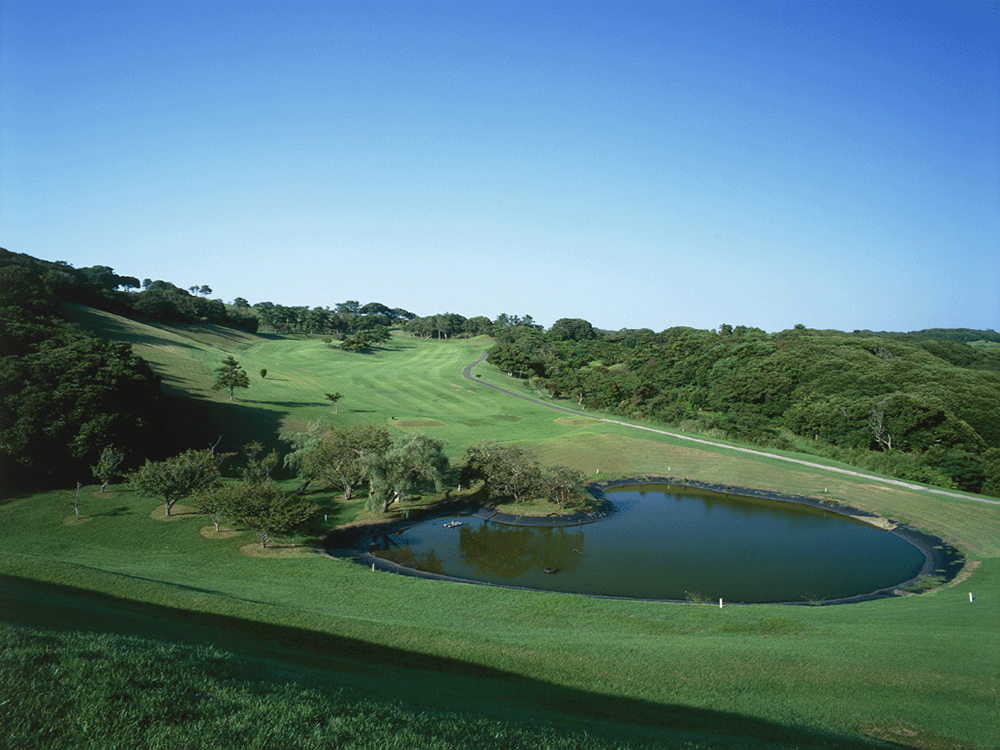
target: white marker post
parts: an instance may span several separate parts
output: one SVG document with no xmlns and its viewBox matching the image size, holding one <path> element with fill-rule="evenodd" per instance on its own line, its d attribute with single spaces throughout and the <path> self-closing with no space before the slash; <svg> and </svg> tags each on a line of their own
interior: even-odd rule
<svg viewBox="0 0 1000 750">
<path fill-rule="evenodd" d="M 972 603 L 974 602 L 973 593 L 971 592 L 969 592 L 969 599 L 970 603 Z"/>
<path fill-rule="evenodd" d="M 723 599 L 721 598 L 719 600 L 719 604 L 721 610 L 723 607 Z"/>
</svg>

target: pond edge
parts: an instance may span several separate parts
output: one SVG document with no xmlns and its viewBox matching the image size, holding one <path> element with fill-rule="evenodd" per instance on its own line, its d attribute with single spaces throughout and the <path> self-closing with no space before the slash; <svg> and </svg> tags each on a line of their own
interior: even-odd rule
<svg viewBox="0 0 1000 750">
<path fill-rule="evenodd" d="M 607 489 L 629 486 L 658 485 L 705 490 L 737 497 L 757 498 L 806 505 L 847 517 L 900 537 L 914 546 L 924 555 L 925 563 L 913 578 L 883 589 L 850 597 L 812 602 L 797 601 L 748 604 L 733 601 L 729 606 L 823 606 L 853 603 L 913 595 L 904 588 L 937 571 L 944 570 L 938 589 L 954 580 L 967 563 L 964 553 L 938 537 L 915 528 L 839 502 L 786 493 L 670 477 L 648 475 L 590 483 L 586 489 L 603 503 L 599 511 L 549 516 L 520 516 L 501 512 L 494 508 L 474 503 L 451 501 L 415 513 L 407 519 L 386 523 L 374 523 L 331 530 L 321 540 L 327 557 L 351 559 L 375 571 L 390 572 L 411 577 L 536 592 L 540 594 L 563 594 L 593 598 L 658 603 L 692 603 L 686 600 L 640 598 L 553 591 L 473 580 L 409 568 L 375 556 L 368 551 L 375 537 L 403 530 L 437 517 L 452 515 L 466 515 L 507 525 L 560 527 L 582 525 L 601 521 L 617 513 L 604 494 Z"/>
</svg>

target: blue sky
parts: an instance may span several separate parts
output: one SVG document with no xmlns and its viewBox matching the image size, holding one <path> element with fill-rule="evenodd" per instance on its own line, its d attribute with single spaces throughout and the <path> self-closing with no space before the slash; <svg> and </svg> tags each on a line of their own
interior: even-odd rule
<svg viewBox="0 0 1000 750">
<path fill-rule="evenodd" d="M 908 331 L 932 327 L 1000 328 L 1000 20 L 995 2 L 872 2 L 841 0 L 802 2 L 590 2 L 562 0 L 339 2 L 5 0 L 0 8 L 0 247 L 46 259 L 113 267 L 119 274 L 213 287 L 213 297 L 313 306 L 376 301 L 424 315 L 448 311 L 467 315 L 529 314 L 547 327 L 561 317 L 582 317 L 601 328 L 744 325 L 775 331 L 793 327 Z"/>
</svg>

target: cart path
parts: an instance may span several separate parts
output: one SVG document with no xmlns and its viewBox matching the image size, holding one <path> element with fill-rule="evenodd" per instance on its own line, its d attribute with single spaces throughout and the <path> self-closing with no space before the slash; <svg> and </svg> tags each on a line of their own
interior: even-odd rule
<svg viewBox="0 0 1000 750">
<path fill-rule="evenodd" d="M 464 368 L 463 374 L 465 378 L 480 385 L 511 396 L 548 408 L 553 409 L 577 416 L 672 437 L 677 439 L 749 454 L 800 465 L 829 472 L 853 476 L 884 484 L 987 504 L 1000 505 L 1000 501 L 976 497 L 946 490 L 919 485 L 899 480 L 875 476 L 863 472 L 840 468 L 788 457 L 753 449 L 734 446 L 684 434 L 623 421 L 593 416 L 589 414 L 520 394 L 474 378 L 472 374 L 472 369 L 486 360 L 488 349 L 479 359 Z"/>
</svg>

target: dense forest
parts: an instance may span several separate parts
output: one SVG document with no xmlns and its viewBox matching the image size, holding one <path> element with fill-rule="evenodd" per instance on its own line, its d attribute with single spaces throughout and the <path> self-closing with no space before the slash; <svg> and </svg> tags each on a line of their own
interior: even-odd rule
<svg viewBox="0 0 1000 750">
<path fill-rule="evenodd" d="M 156 375 L 127 345 L 103 342 L 60 320 L 60 303 L 73 301 L 139 319 L 170 323 L 209 322 L 244 329 L 330 336 L 339 339 L 343 348 L 361 351 L 386 340 L 392 327 L 421 337 L 493 336 L 488 362 L 524 382 L 541 397 L 572 399 L 579 408 L 600 410 L 722 438 L 779 449 L 809 452 L 898 477 L 1000 497 L 1000 333 L 962 329 L 937 329 L 908 333 L 819 331 L 800 326 L 774 334 L 741 326 L 722 325 L 714 331 L 689 329 L 600 331 L 584 320 L 564 317 L 546 331 L 529 316 L 465 317 L 451 312 L 423 317 L 378 303 L 342 302 L 331 308 L 290 307 L 238 298 L 230 305 L 210 299 L 207 285 L 182 289 L 168 282 L 119 276 L 105 265 L 79 269 L 0 250 L 0 475 L 6 478 L 0 491 L 76 480 L 106 446 L 127 441 L 134 448 L 146 447 L 167 421 Z"/>
</svg>

